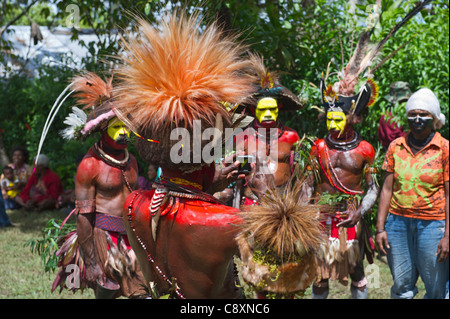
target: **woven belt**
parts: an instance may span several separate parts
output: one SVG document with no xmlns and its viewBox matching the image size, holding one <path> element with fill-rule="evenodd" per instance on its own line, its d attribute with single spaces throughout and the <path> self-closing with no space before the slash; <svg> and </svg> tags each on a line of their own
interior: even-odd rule
<svg viewBox="0 0 450 319">
<path fill-rule="evenodd" d="M 112 231 L 117 232 L 122 234 L 126 234 L 126 230 L 123 222 L 123 218 L 119 216 L 110 215 L 101 213 L 96 213 L 96 216 L 95 227 L 104 230 Z"/>
</svg>

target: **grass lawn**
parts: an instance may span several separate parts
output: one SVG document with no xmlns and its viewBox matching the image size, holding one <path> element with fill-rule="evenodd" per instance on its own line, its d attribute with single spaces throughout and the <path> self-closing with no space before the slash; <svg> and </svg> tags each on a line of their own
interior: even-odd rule
<svg viewBox="0 0 450 319">
<path fill-rule="evenodd" d="M 42 260 L 37 254 L 33 254 L 28 246 L 24 247 L 26 243 L 30 238 L 39 239 L 46 224 L 51 218 L 62 219 L 65 217 L 58 211 L 47 211 L 40 213 L 28 212 L 24 210 L 8 210 L 7 212 L 11 221 L 15 226 L 4 229 L 0 229 L 0 299 L 78 299 L 93 298 L 93 294 L 91 290 L 85 290 L 82 294 L 81 292 L 73 293 L 64 289 L 60 295 L 58 290 L 51 294 L 51 287 L 56 273 L 45 272 Z"/>
<path fill-rule="evenodd" d="M 50 218 L 62 219 L 66 217 L 58 211 L 47 211 L 40 213 L 29 212 L 22 210 L 6 211 L 15 227 L 0 229 L 0 299 L 91 299 L 95 296 L 90 288 L 82 292 L 73 293 L 65 290 L 60 294 L 58 291 L 50 292 L 55 273 L 46 273 L 40 256 L 32 253 L 29 247 L 25 247 L 26 242 L 31 238 L 40 239 L 43 229 Z M 389 299 L 392 279 L 388 266 L 377 259 L 368 269 L 366 263 L 366 276 L 373 287 L 369 286 L 369 299 Z M 350 287 L 346 287 L 336 282 L 331 282 L 329 299 L 346 299 L 351 298 Z M 419 280 L 418 287 L 419 293 L 415 298 L 423 298 L 424 292 L 423 283 Z M 309 288 L 305 293 L 304 299 L 311 298 L 311 293 Z"/>
</svg>

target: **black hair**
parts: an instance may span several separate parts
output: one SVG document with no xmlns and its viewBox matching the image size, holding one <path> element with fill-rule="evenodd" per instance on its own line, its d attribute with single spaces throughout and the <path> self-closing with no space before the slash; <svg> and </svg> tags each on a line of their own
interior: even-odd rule
<svg viewBox="0 0 450 319">
<path fill-rule="evenodd" d="M 24 158 L 24 162 L 27 163 L 28 163 L 29 159 L 29 153 L 25 146 L 18 146 L 14 148 L 11 153 L 11 159 L 14 152 L 19 151 L 21 152 Z"/>
<path fill-rule="evenodd" d="M 8 170 L 14 171 L 13 170 L 13 168 L 9 166 L 4 166 L 2 170 L 3 174 L 4 173 Z"/>
</svg>

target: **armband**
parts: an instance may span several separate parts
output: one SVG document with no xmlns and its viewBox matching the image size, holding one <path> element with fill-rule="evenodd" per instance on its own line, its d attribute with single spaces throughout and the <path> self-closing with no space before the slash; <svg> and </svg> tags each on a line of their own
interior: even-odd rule
<svg viewBox="0 0 450 319">
<path fill-rule="evenodd" d="M 379 173 L 379 169 L 375 167 L 366 167 L 365 169 L 365 173 L 375 174 Z"/>
<path fill-rule="evenodd" d="M 75 206 L 77 214 L 85 214 L 94 213 L 96 208 L 95 203 L 95 199 L 91 199 L 93 200 L 82 200 L 80 201 L 76 200 L 75 202 Z"/>
</svg>

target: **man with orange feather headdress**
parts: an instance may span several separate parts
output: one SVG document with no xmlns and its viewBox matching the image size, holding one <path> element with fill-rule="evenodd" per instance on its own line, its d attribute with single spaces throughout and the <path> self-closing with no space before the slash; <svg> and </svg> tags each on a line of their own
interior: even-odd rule
<svg viewBox="0 0 450 319">
<path fill-rule="evenodd" d="M 124 220 L 132 246 L 137 255 L 147 282 L 156 294 L 172 293 L 176 298 L 235 298 L 240 296 L 240 290 L 236 287 L 233 257 L 238 251 L 234 238 L 239 229 L 237 225 L 240 219 L 236 209 L 222 205 L 211 195 L 216 191 L 214 181 L 216 170 L 214 161 L 206 162 L 203 155 L 196 161 L 194 143 L 201 143 L 200 156 L 207 143 L 221 143 L 221 137 L 211 136 L 205 139 L 194 136 L 195 124 L 203 132 L 209 128 L 222 135 L 224 127 L 231 127 L 230 115 L 221 102 L 226 100 L 234 104 L 251 91 L 244 71 L 249 63 L 242 59 L 243 47 L 234 43 L 234 39 L 223 36 L 216 25 L 209 26 L 201 34 L 197 15 L 188 18 L 183 14 L 174 14 L 163 17 L 158 28 L 138 18 L 140 36 L 123 43 L 123 64 L 118 71 L 121 83 L 116 89 L 116 110 L 122 120 L 142 138 L 137 139 L 137 148 L 143 160 L 161 167 L 163 172 L 156 189 L 132 192 L 125 204 L 126 213 Z"/>
<path fill-rule="evenodd" d="M 84 139 L 96 132 L 102 133 L 100 139 L 91 147 L 78 166 L 75 189 L 76 205 L 75 212 L 77 220 L 77 230 L 67 235 L 56 255 L 60 257 L 59 266 L 61 267 L 53 284 L 52 291 L 57 287 L 80 288 L 87 286 L 94 289 L 96 298 L 102 299 L 122 296 L 131 297 L 138 297 L 145 294 L 143 277 L 134 253 L 129 244 L 122 218 L 124 200 L 137 187 L 137 163 L 135 157 L 127 152 L 128 139 L 130 132 L 116 116 L 114 109 L 114 101 L 112 97 L 112 77 L 106 83 L 96 74 L 87 72 L 74 78 L 70 86 L 76 94 L 79 105 L 84 105 L 83 110 L 73 106 L 73 111 L 64 122 L 69 125 L 61 134 L 67 139 Z M 79 268 L 80 281 L 78 286 L 67 287 L 67 278 L 72 272 L 68 267 L 75 263 Z M 84 110 L 90 111 L 87 116 Z"/>
<path fill-rule="evenodd" d="M 216 169 L 214 161 L 207 152 L 222 146 L 222 136 L 224 129 L 233 127 L 231 116 L 223 103 L 237 104 L 254 91 L 250 60 L 243 56 L 245 48 L 236 42 L 234 37 L 224 35 L 214 23 L 201 29 L 198 14 L 187 17 L 176 12 L 163 17 L 155 27 L 138 18 L 139 37 L 130 36 L 128 42 L 123 42 L 123 63 L 118 72 L 121 82 L 116 88 L 116 111 L 120 119 L 141 138 L 137 140 L 137 148 L 145 161 L 162 167 L 163 174 L 154 189 L 133 191 L 128 197 L 124 207 L 126 211 L 124 220 L 132 247 L 137 256 L 147 283 L 155 295 L 169 294 L 176 298 L 236 298 L 241 296 L 240 288 L 235 284 L 236 276 L 233 255 L 239 255 L 240 248 L 235 237 L 241 233 L 244 244 L 252 227 L 246 228 L 241 225 L 253 224 L 245 222 L 239 210 L 222 204 L 212 194 L 221 190 L 218 182 L 225 179 L 224 187 L 231 182 L 230 176 L 236 177 L 238 161 L 220 170 Z M 311 245 L 305 240 L 306 249 L 301 252 L 312 251 L 319 236 L 304 236 L 315 239 Z M 257 184 L 264 193 L 265 181 Z M 271 222 L 278 223 L 280 219 L 278 214 Z M 313 220 L 310 225 L 312 229 L 318 229 Z M 201 136 L 195 136 L 196 128 L 201 131 Z M 200 149 L 193 147 L 195 143 L 200 143 Z M 274 231 L 268 231 L 269 237 L 273 237 Z M 298 278 L 302 272 L 296 272 Z"/>
</svg>

